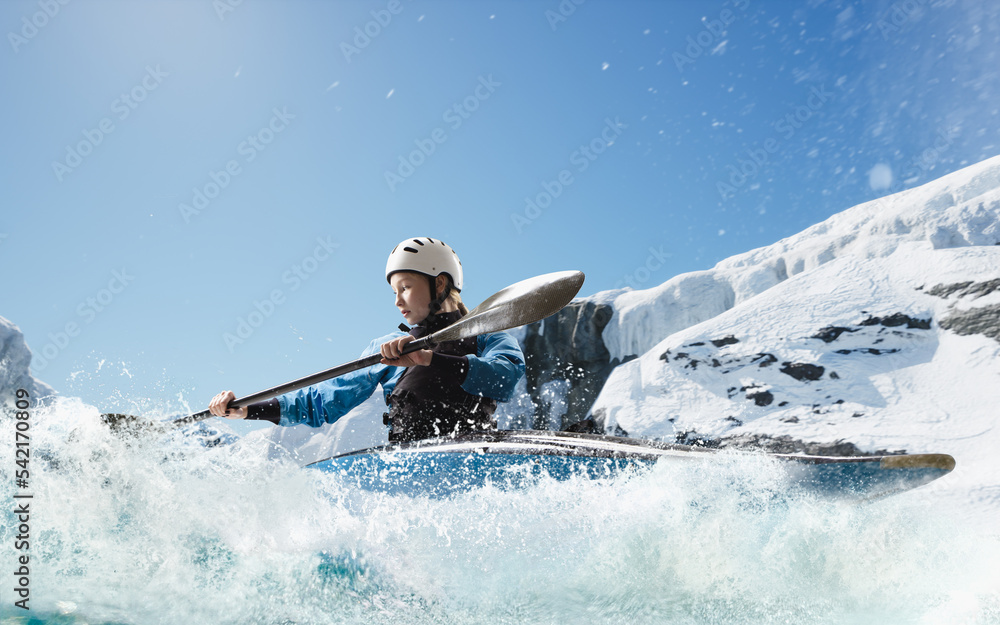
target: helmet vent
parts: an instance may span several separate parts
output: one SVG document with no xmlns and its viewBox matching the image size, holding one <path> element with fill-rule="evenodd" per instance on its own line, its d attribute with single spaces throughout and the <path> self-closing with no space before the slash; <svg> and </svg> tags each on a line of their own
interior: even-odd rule
<svg viewBox="0 0 1000 625">
<path fill-rule="evenodd" d="M 451 289 L 461 292 L 463 284 L 463 268 L 456 252 L 442 240 L 425 237 L 411 237 L 400 242 L 390 255 L 386 263 L 385 278 L 391 283 L 391 276 L 398 272 L 411 272 L 427 275 L 432 279 L 444 273 L 450 279 Z M 434 293 L 436 287 L 432 286 L 430 291 Z"/>
</svg>

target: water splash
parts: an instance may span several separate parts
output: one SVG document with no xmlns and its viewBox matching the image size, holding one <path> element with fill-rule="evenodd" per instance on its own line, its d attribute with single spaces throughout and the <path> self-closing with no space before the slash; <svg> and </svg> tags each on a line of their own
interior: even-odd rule
<svg viewBox="0 0 1000 625">
<path fill-rule="evenodd" d="M 855 507 L 804 495 L 789 496 L 766 459 L 722 458 L 715 464 L 658 464 L 652 471 L 615 480 L 541 480 L 529 488 L 512 492 L 486 487 L 444 499 L 413 498 L 358 491 L 337 476 L 265 459 L 259 449 L 248 443 L 206 448 L 198 438 L 182 434 L 127 441 L 110 436 L 93 409 L 74 400 L 62 400 L 32 417 L 32 616 L 59 623 L 456 623 L 853 623 L 1000 623 L 1000 537 L 961 530 L 947 515 L 903 497 Z M 13 562 L 13 531 L 9 512 L 0 535 L 4 564 Z M 0 464 L 13 467 L 11 446 L 3 446 Z M 3 479 L 0 496 L 12 502 L 13 484 Z M 1 616 L 23 616 L 5 599 Z"/>
</svg>

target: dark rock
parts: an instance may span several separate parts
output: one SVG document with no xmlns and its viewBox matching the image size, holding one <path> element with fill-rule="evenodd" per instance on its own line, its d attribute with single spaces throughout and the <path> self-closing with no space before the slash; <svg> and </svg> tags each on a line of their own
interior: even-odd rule
<svg viewBox="0 0 1000 625">
<path fill-rule="evenodd" d="M 735 417 L 730 415 L 731 416 L 727 416 L 725 420 L 728 421 L 735 423 L 733 427 L 738 427 L 743 425 L 743 422 L 739 419 Z"/>
<path fill-rule="evenodd" d="M 914 318 L 902 313 L 895 313 L 886 317 L 870 317 L 860 323 L 861 326 L 868 326 L 881 325 L 885 327 L 899 327 L 904 325 L 909 329 L 919 329 L 930 330 L 931 319 L 920 319 Z"/>
<path fill-rule="evenodd" d="M 956 293 L 963 294 L 965 290 L 974 284 L 971 280 L 966 282 L 956 283 L 945 285 L 944 284 L 935 286 L 928 290 L 927 294 L 941 298 L 947 298 Z"/>
<path fill-rule="evenodd" d="M 754 401 L 755 405 L 762 407 L 770 405 L 774 400 L 773 394 L 769 391 L 761 391 L 761 392 L 749 394 L 746 396 L 748 400 Z"/>
<path fill-rule="evenodd" d="M 971 335 L 978 334 L 986 336 L 1000 342 L 1000 305 L 993 305 L 980 308 L 975 308 L 962 311 L 957 311 L 940 321 L 941 327 L 961 335 Z"/>
<path fill-rule="evenodd" d="M 858 331 L 858 329 L 854 329 L 843 327 L 829 326 L 822 329 L 810 338 L 814 338 L 819 339 L 826 343 L 832 342 L 838 338 L 844 333 L 852 333 Z"/>
<path fill-rule="evenodd" d="M 613 314 L 612 306 L 584 300 L 575 300 L 553 316 L 527 326 L 522 345 L 526 360 L 526 382 L 528 392 L 537 409 L 533 422 L 511 424 L 515 427 L 546 427 L 548 416 L 544 414 L 547 402 L 541 396 L 541 389 L 546 383 L 556 380 L 570 381 L 570 389 L 567 394 L 567 412 L 563 419 L 563 428 L 586 418 L 594 401 L 611 372 L 620 362 L 612 359 L 603 342 L 602 334 Z"/>
<path fill-rule="evenodd" d="M 928 294 L 942 298 L 946 298 L 956 293 L 960 297 L 972 296 L 978 298 L 1000 290 L 1000 278 L 983 282 L 964 282 L 946 285 L 938 285 L 928 290 Z"/>
<path fill-rule="evenodd" d="M 761 368 L 765 368 L 778 361 L 774 355 L 766 353 L 761 353 L 756 356 L 751 362 L 757 364 Z"/>
<path fill-rule="evenodd" d="M 703 437 L 693 431 L 689 431 L 676 434 L 675 437 L 675 442 L 679 444 L 688 445 L 697 447 L 714 448 L 718 448 L 720 441 L 717 439 Z"/>
<path fill-rule="evenodd" d="M 628 432 L 616 424 L 610 432 L 605 432 L 608 434 L 619 437 L 627 437 L 629 436 Z"/>
<path fill-rule="evenodd" d="M 738 339 L 731 335 L 725 337 L 720 339 L 711 340 L 711 343 L 717 348 L 733 344 L 739 343 Z"/>
<path fill-rule="evenodd" d="M 835 353 L 846 355 L 854 353 L 858 353 L 874 355 L 879 355 L 895 353 L 899 352 L 900 350 L 896 348 L 883 350 L 875 348 L 860 348 L 862 349 L 848 350 L 849 349 L 837 350 Z"/>
<path fill-rule="evenodd" d="M 603 429 L 599 427 L 597 423 L 592 419 L 588 418 L 574 423 L 563 429 L 563 431 L 576 433 L 599 434 L 604 434 Z"/>
<path fill-rule="evenodd" d="M 815 381 L 820 379 L 825 371 L 824 367 L 806 363 L 796 363 L 784 362 L 779 371 L 799 381 Z"/>
</svg>

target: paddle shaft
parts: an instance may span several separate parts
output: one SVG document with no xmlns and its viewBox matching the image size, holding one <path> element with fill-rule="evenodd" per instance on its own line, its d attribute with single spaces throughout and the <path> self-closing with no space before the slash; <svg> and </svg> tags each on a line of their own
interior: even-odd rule
<svg viewBox="0 0 1000 625">
<path fill-rule="evenodd" d="M 584 273 L 577 271 L 562 271 L 543 275 L 521 281 L 498 291 L 456 322 L 429 335 L 406 343 L 401 354 L 431 348 L 443 343 L 501 331 L 539 321 L 557 312 L 567 305 L 578 292 L 584 281 Z M 380 354 L 375 354 L 253 394 L 232 400 L 226 408 L 239 408 L 293 391 L 379 363 L 382 358 Z M 102 419 L 113 429 L 132 431 L 147 429 L 172 429 L 199 422 L 214 416 L 206 410 L 195 414 L 165 423 L 155 424 L 130 415 L 116 414 L 101 414 Z"/>
<path fill-rule="evenodd" d="M 266 400 L 333 378 L 380 363 L 382 359 L 381 354 L 374 354 L 325 370 L 240 398 L 236 398 L 227 404 L 227 409 L 244 407 L 250 404 Z M 436 345 L 433 334 L 407 343 L 401 351 L 401 355 L 423 349 L 430 349 Z M 170 422 L 170 426 L 179 427 L 184 426 L 204 420 L 213 416 L 210 411 L 206 410 Z"/>
</svg>

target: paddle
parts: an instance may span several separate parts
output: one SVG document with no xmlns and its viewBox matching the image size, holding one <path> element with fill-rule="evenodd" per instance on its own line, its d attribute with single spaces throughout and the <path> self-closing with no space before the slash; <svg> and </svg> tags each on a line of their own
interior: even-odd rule
<svg viewBox="0 0 1000 625">
<path fill-rule="evenodd" d="M 469 338 L 482 334 L 502 331 L 538 321 L 559 311 L 575 297 L 584 282 L 584 273 L 577 271 L 565 271 L 546 274 L 518 282 L 495 293 L 455 323 L 432 334 L 407 344 L 402 353 L 431 348 L 439 343 Z M 232 400 L 226 407 L 231 409 L 266 400 L 379 363 L 382 355 L 374 354 L 243 397 Z M 129 415 L 110 413 L 101 415 L 103 421 L 114 430 L 135 430 L 143 428 L 174 429 L 201 421 L 214 416 L 206 410 L 177 420 L 164 422 L 152 421 Z"/>
</svg>

